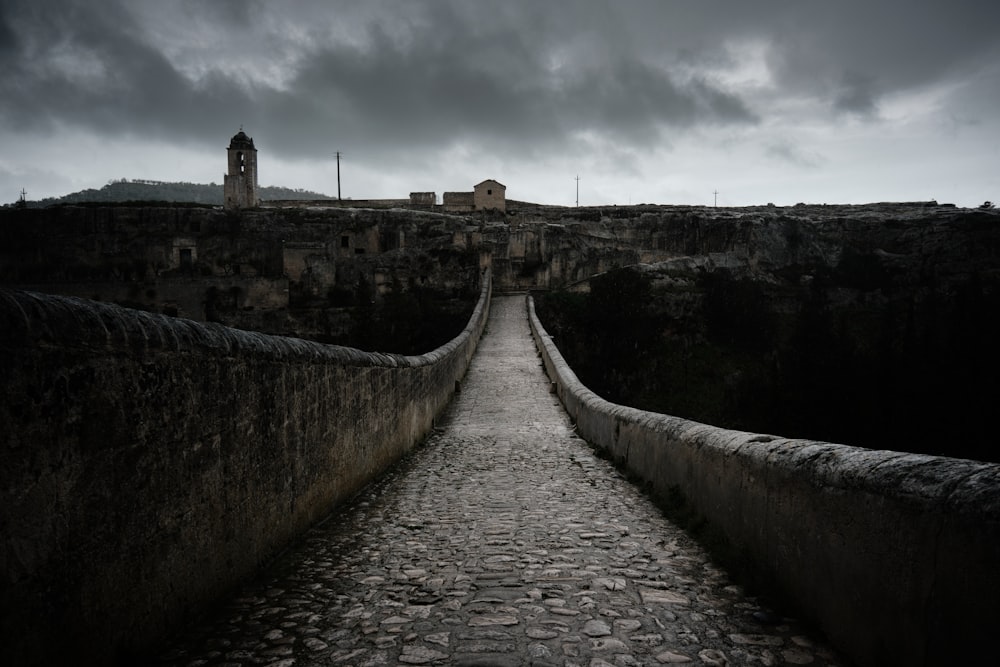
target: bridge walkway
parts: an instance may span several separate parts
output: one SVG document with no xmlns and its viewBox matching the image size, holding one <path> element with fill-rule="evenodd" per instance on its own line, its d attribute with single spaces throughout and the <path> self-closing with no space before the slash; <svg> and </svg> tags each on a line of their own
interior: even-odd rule
<svg viewBox="0 0 1000 667">
<path fill-rule="evenodd" d="M 155 663 L 175 665 L 268 665 L 272 667 L 397 664 L 620 666 L 683 663 L 715 665 L 839 664 L 833 653 L 794 621 L 763 610 L 710 561 L 701 548 L 662 516 L 654 505 L 576 435 L 547 380 L 529 332 L 524 296 L 496 297 L 485 334 L 462 387 L 433 436 L 401 464 L 307 536 L 268 571 L 174 641 Z"/>
</svg>

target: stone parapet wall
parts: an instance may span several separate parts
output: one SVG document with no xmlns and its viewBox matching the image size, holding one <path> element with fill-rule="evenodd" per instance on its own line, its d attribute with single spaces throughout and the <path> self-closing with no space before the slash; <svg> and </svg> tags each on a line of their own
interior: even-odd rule
<svg viewBox="0 0 1000 667">
<path fill-rule="evenodd" d="M 5 437 L 0 454 L 0 638 L 8 664 L 115 664 L 147 650 L 180 622 L 255 571 L 306 529 L 352 495 L 426 436 L 463 376 L 483 330 L 489 310 L 491 281 L 486 273 L 479 302 L 464 332 L 445 345 L 421 357 L 379 354 L 235 330 L 67 297 L 0 289 L 0 373 L 4 379 L 0 415 Z"/>
<path fill-rule="evenodd" d="M 754 572 L 812 620 L 860 666 L 974 664 L 993 652 L 1000 616 L 1000 465 L 855 447 L 726 430 L 662 414 L 644 412 L 605 401 L 581 384 L 537 319 L 529 299 L 531 327 L 547 371 L 579 434 L 664 496 L 677 494 L 724 535 L 729 545 L 748 561 Z"/>
</svg>

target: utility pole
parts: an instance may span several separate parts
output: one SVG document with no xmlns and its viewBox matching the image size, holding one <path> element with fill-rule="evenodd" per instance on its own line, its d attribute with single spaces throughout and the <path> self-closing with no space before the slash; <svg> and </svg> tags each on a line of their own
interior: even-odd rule
<svg viewBox="0 0 1000 667">
<path fill-rule="evenodd" d="M 579 207 L 579 184 L 580 178 L 578 175 L 575 177 L 576 185 L 576 207 Z"/>
<path fill-rule="evenodd" d="M 340 168 L 340 164 L 341 152 L 337 150 L 336 154 L 337 166 L 337 183 L 338 201 L 341 201 L 341 191 Z"/>
<path fill-rule="evenodd" d="M 717 207 L 717 196 L 719 192 L 718 190 L 714 190 L 713 193 L 715 197 L 714 202 L 714 206 Z"/>
</svg>

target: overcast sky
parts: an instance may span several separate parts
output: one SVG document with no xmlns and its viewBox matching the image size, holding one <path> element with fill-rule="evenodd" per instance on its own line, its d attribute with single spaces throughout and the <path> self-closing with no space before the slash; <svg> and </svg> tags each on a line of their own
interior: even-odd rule
<svg viewBox="0 0 1000 667">
<path fill-rule="evenodd" d="M 222 183 L 229 139 L 242 127 L 256 142 L 261 183 L 336 193 L 336 151 L 340 151 L 343 197 L 405 197 L 412 191 L 462 191 L 489 177 L 503 182 L 509 198 L 572 206 L 578 185 L 580 205 L 645 203 L 712 204 L 735 205 L 930 200 L 973 206 L 1000 198 L 1000 3 L 995 0 L 364 0 L 0 0 L 0 203 L 15 201 L 23 187 L 31 200 L 102 186 L 114 178 Z"/>
</svg>

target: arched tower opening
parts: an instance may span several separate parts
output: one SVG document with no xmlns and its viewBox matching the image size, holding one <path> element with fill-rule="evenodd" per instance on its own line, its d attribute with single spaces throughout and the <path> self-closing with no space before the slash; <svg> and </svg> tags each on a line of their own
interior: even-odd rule
<svg viewBox="0 0 1000 667">
<path fill-rule="evenodd" d="M 232 137 L 228 150 L 228 172 L 224 178 L 224 209 L 254 208 L 259 205 L 257 162 L 257 150 L 254 145 L 252 137 L 247 136 L 242 129 Z"/>
</svg>

